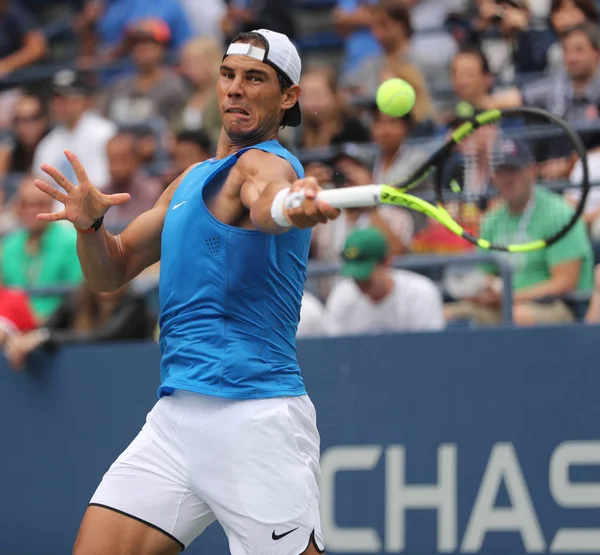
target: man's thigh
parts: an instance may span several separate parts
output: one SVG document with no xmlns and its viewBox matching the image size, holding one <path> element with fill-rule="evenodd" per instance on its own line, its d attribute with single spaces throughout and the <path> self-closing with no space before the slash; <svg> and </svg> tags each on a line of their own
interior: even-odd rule
<svg viewBox="0 0 600 555">
<path fill-rule="evenodd" d="M 133 518 L 112 510 L 97 506 L 90 506 L 85 513 L 74 548 L 74 555 L 175 555 L 181 552 L 181 545 L 157 529 Z"/>
</svg>

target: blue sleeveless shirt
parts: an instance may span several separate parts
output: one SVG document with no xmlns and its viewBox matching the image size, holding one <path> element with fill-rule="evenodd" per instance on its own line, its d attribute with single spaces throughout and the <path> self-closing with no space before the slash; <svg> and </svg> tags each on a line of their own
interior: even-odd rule
<svg viewBox="0 0 600 555">
<path fill-rule="evenodd" d="M 191 170 L 175 191 L 165 219 L 162 235 L 160 285 L 160 313 L 161 383 L 158 392 L 159 396 L 169 395 L 176 389 L 235 399 L 263 398 L 302 395 L 306 393 L 296 358 L 295 340 L 304 285 L 310 240 L 310 231 L 293 228 L 286 233 L 275 235 L 229 226 L 215 219 L 206 207 L 205 200 L 218 192 L 239 156 L 248 149 L 244 149 L 221 160 L 208 160 Z M 299 160 L 273 140 L 249 147 L 274 154 L 290 162 L 299 178 L 304 176 Z"/>
</svg>

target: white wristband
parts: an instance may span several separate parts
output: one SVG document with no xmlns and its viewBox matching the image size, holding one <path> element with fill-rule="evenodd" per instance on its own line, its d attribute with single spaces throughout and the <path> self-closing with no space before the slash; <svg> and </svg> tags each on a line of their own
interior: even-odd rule
<svg viewBox="0 0 600 555">
<path fill-rule="evenodd" d="M 272 203 L 271 210 L 271 215 L 274 222 L 281 227 L 292 227 L 292 225 L 287 219 L 285 215 L 285 204 L 286 198 L 291 188 L 284 188 L 277 193 Z"/>
</svg>

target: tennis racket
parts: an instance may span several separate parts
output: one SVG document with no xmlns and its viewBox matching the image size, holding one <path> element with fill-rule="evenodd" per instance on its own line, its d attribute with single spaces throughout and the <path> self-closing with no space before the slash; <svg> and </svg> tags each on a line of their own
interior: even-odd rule
<svg viewBox="0 0 600 555">
<path fill-rule="evenodd" d="M 356 208 L 388 205 L 406 208 L 428 216 L 458 236 L 482 249 L 513 252 L 525 252 L 546 248 L 563 238 L 580 220 L 590 188 L 586 150 L 580 136 L 562 119 L 544 110 L 532 108 L 486 111 L 457 123 L 446 142 L 430 156 L 428 160 L 403 180 L 390 184 L 358 186 L 320 191 L 316 197 L 335 208 Z M 274 200 L 272 214 L 284 218 L 284 209 L 299 207 L 305 197 L 301 191 Z M 569 203 L 564 196 L 570 170 L 580 163 L 583 177 Z M 407 192 L 427 182 L 431 189 L 428 195 Z"/>
</svg>

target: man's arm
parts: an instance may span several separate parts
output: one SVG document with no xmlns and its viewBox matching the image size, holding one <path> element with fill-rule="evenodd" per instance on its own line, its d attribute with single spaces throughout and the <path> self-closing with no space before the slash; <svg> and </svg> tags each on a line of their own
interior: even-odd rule
<svg viewBox="0 0 600 555">
<path fill-rule="evenodd" d="M 186 171 L 165 190 L 152 209 L 139 216 L 119 236 L 113 236 L 103 227 L 92 233 L 78 233 L 77 250 L 85 279 L 90 289 L 96 292 L 108 292 L 116 290 L 135 277 L 144 269 L 160 259 L 160 243 L 162 230 L 166 213 L 174 192 L 188 172 Z M 69 221 L 79 230 L 87 230 L 113 206 L 122 204 L 130 199 L 128 194 L 103 195 L 93 186 L 80 162 L 72 152 L 66 151 L 65 155 L 71 164 L 78 179 L 78 186 L 73 185 L 61 172 L 49 165 L 43 165 L 42 170 L 52 177 L 68 194 L 63 193 L 54 187 L 40 180 L 36 180 L 36 186 L 41 190 L 65 205 L 65 209 L 59 212 L 48 214 L 41 214 L 37 217 L 44 221 Z"/>
<path fill-rule="evenodd" d="M 250 219 L 255 228 L 266 233 L 277 234 L 285 232 L 288 228 L 279 226 L 273 219 L 271 212 L 271 208 L 276 195 L 284 189 L 290 189 L 290 192 L 305 191 L 306 199 L 299 208 L 286 210 L 286 217 L 293 226 L 301 228 L 307 228 L 337 218 L 339 211 L 314 200 L 320 188 L 314 178 L 298 179 L 290 163 L 283 159 L 273 154 L 257 150 L 250 150 L 241 156 L 238 165 L 243 181 L 240 191 L 240 197 L 243 204 L 250 212 Z"/>
<path fill-rule="evenodd" d="M 91 290 L 97 292 L 106 292 L 115 291 L 136 277 L 146 268 L 160 260 L 161 244 L 161 235 L 167 210 L 174 192 L 187 172 L 176 180 L 165 190 L 152 209 L 145 212 L 133 220 L 121 234 L 114 236 L 108 232 L 104 226 L 96 234 L 78 234 L 77 249 L 86 282 Z"/>
<path fill-rule="evenodd" d="M 39 31 L 31 31 L 26 34 L 23 39 L 23 43 L 22 48 L 7 57 L 0 59 L 0 73 L 7 74 L 30 65 L 44 56 L 47 46 L 47 42 L 43 34 Z"/>
<path fill-rule="evenodd" d="M 550 279 L 537 285 L 520 290 L 514 294 L 514 302 L 526 302 L 546 297 L 561 296 L 576 289 L 578 284 L 581 271 L 582 263 L 580 259 L 576 259 L 557 264 L 552 266 Z"/>
</svg>

